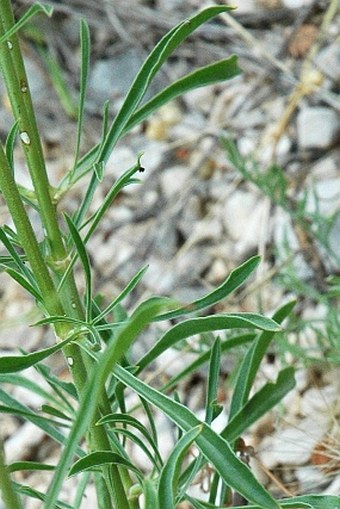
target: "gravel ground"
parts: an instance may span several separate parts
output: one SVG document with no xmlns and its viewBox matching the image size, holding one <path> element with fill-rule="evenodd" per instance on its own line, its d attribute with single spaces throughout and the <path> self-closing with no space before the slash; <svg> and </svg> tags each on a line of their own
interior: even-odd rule
<svg viewBox="0 0 340 509">
<path fill-rule="evenodd" d="M 313 291 L 323 292 L 325 277 L 339 273 L 339 258 L 335 255 L 340 249 L 340 226 L 339 215 L 327 232 L 328 251 L 293 221 L 285 209 L 271 201 L 231 163 L 222 140 L 232 140 L 244 160 L 244 172 L 264 172 L 274 160 L 281 168 L 288 184 L 287 199 L 293 210 L 305 196 L 305 209 L 312 217 L 329 217 L 339 211 L 340 182 L 338 145 L 340 128 L 338 95 L 340 79 L 339 13 L 332 13 L 335 2 L 308 0 L 241 0 L 233 16 L 223 15 L 197 32 L 169 61 L 151 89 L 153 93 L 172 80 L 199 66 L 236 53 L 244 73 L 231 81 L 190 92 L 180 100 L 166 106 L 121 142 L 108 162 L 102 189 L 95 195 L 93 208 L 100 204 L 110 183 L 136 160 L 136 154 L 142 150 L 145 172 L 141 175 L 142 185 L 127 188 L 113 207 L 88 245 L 95 273 L 95 289 L 107 299 L 116 294 L 146 262 L 150 266 L 138 291 L 134 292 L 126 306 L 133 306 L 142 296 L 158 293 L 189 301 L 221 283 L 232 268 L 259 252 L 264 259 L 252 283 L 227 302 L 223 310 L 260 311 L 269 316 L 279 304 L 295 295 L 293 289 L 280 280 L 280 272 L 288 265 L 310 290 L 298 299 L 298 315 L 305 321 L 323 320 L 328 309 L 314 299 Z M 278 495 L 319 490 L 338 495 L 340 490 L 339 377 L 337 366 L 325 369 L 321 352 L 314 354 L 318 337 L 312 327 L 288 335 L 291 351 L 283 353 L 273 349 L 262 369 L 260 382 L 275 378 L 279 367 L 288 362 L 300 366 L 294 347 L 302 346 L 320 360 L 297 372 L 297 389 L 287 396 L 278 411 L 262 419 L 246 438 L 256 452 L 251 464 L 263 481 Z M 72 104 L 77 92 L 79 64 L 78 18 L 85 17 L 90 24 L 92 43 L 91 69 L 83 150 L 99 140 L 103 100 L 109 99 L 113 115 L 144 58 L 161 35 L 176 22 L 207 4 L 198 0 L 129 1 L 131 9 L 121 0 L 113 7 L 109 1 L 72 0 L 68 2 L 44 2 L 56 8 L 52 21 L 39 17 L 34 24 L 40 31 L 48 26 L 41 49 L 47 48 L 61 67 Z M 75 123 L 60 102 L 32 35 L 26 33 L 23 46 L 52 182 L 57 182 L 72 163 Z M 7 351 L 9 329 L 11 333 L 11 348 L 19 348 L 24 338 L 27 351 L 50 344 L 53 338 L 42 329 L 27 330 L 26 326 L 37 318 L 28 298 L 2 273 L 0 351 Z M 6 448 L 9 461 L 21 458 L 46 458 L 52 462 L 56 454 L 46 437 L 8 417 L 1 417 L 1 425 L 7 437 Z M 179 389 L 190 406 L 199 416 L 203 403 L 204 379 L 201 375 Z M 189 358 L 174 350 L 156 368 L 168 377 L 187 364 Z M 0 137 L 4 137 L 11 122 L 7 102 L 1 83 Z M 61 205 L 69 211 L 77 209 L 84 184 L 74 187 Z M 25 167 L 18 149 L 16 155 L 18 180 L 27 185 Z M 16 388 L 16 396 L 35 409 L 42 403 Z M 224 362 L 222 375 L 228 379 L 238 356 Z M 167 421 L 159 416 L 159 427 L 167 438 L 173 432 Z M 229 390 L 221 381 L 221 401 L 228 403 Z M 32 2 L 23 0 L 15 2 L 18 14 Z M 144 337 L 134 353 L 138 356 L 151 338 Z M 47 481 L 35 475 L 37 489 Z M 172 447 L 170 440 L 164 439 L 164 453 Z M 0 211 L 3 220 L 7 215 L 1 202 Z M 224 412 L 215 426 L 223 426 Z"/>
</svg>

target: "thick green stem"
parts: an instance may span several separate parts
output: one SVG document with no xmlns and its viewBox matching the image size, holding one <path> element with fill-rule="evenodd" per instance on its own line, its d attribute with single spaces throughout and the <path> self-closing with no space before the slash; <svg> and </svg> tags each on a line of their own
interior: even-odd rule
<svg viewBox="0 0 340 509">
<path fill-rule="evenodd" d="M 8 41 L 0 46 L 0 52 L 1 66 L 13 112 L 18 123 L 20 136 L 38 203 L 40 207 L 41 218 L 46 232 L 46 237 L 49 243 L 52 259 L 63 260 L 66 255 L 55 212 L 55 207 L 52 202 L 43 153 L 27 79 L 26 73 L 22 57 L 17 34 L 14 34 Z M 3 36 L 14 24 L 14 20 L 10 0 L 2 0 L 0 14 L 0 32 Z"/>
<path fill-rule="evenodd" d="M 43 298 L 45 308 L 49 314 L 63 314 L 64 311 L 61 305 L 52 280 L 43 258 L 33 230 L 25 209 L 10 167 L 1 144 L 0 149 L 0 189 L 6 202 L 17 231 L 17 233 L 30 265 Z"/>
<path fill-rule="evenodd" d="M 5 509 L 24 509 L 15 491 L 7 468 L 5 462 L 2 440 L 0 438 L 0 491 L 2 495 L 2 499 L 5 505 L 4 504 Z"/>
<path fill-rule="evenodd" d="M 54 272 L 61 277 L 69 263 L 67 253 L 59 226 L 55 205 L 52 200 L 40 138 L 38 130 L 26 73 L 20 49 L 18 35 L 14 34 L 9 40 L 0 45 L 0 63 L 13 113 L 18 124 L 20 140 L 21 140 L 39 208 L 39 212 L 49 248 L 48 262 Z M 70 274 L 61 292 L 61 301 L 69 307 L 66 311 L 70 316 L 83 317 L 82 308 L 73 275 Z M 15 24 L 10 0 L 1 0 L 0 21 L 0 35 L 3 35 Z"/>
<path fill-rule="evenodd" d="M 59 227 L 55 204 L 52 199 L 41 144 L 17 33 L 0 45 L 0 63 L 12 109 L 19 128 L 19 133 L 39 207 L 39 211 L 49 249 L 48 263 L 58 281 L 61 278 L 69 263 L 68 253 L 65 247 Z M 24 207 L 19 191 L 1 145 L 0 150 L 0 187 L 16 227 L 19 238 L 39 287 L 47 313 L 51 315 L 64 315 L 84 319 L 83 309 L 72 271 L 58 295 L 46 262 L 42 255 L 33 230 Z M 77 344 L 69 343 L 64 352 L 68 360 L 77 390 L 81 392 L 87 380 L 87 374 L 93 366 L 93 362 L 85 356 Z M 103 470 L 108 490 L 112 492 L 118 509 L 130 507 L 126 496 L 126 490 L 131 484 L 129 477 L 121 474 L 118 468 L 114 466 Z M 94 425 L 102 415 L 98 409 L 89 430 L 89 446 L 91 450 L 111 450 L 111 445 L 104 427 Z M 15 24 L 10 0 L 1 0 L 0 19 L 0 38 Z M 61 339 L 65 338 L 73 328 L 69 324 L 56 324 L 56 334 Z M 105 390 L 101 399 L 109 412 L 107 396 Z"/>
<path fill-rule="evenodd" d="M 65 313 L 55 289 L 53 282 L 41 253 L 32 227 L 23 204 L 12 173 L 4 152 L 2 145 L 0 145 L 0 189 L 6 202 L 16 228 L 19 239 L 27 257 L 43 298 L 45 308 L 48 314 L 53 315 L 61 315 Z M 68 360 L 78 392 L 80 393 L 87 380 L 87 375 L 81 351 L 78 345 L 71 343 L 65 347 L 65 354 Z M 103 450 L 110 450 L 110 444 L 103 427 L 94 426 L 96 421 L 102 416 L 97 412 L 91 427 L 91 440 L 90 447 L 94 449 Z M 61 339 L 65 338 L 71 330 L 71 326 L 67 324 L 56 324 L 56 333 Z M 119 475 L 119 479 L 117 484 L 121 484 Z"/>
</svg>

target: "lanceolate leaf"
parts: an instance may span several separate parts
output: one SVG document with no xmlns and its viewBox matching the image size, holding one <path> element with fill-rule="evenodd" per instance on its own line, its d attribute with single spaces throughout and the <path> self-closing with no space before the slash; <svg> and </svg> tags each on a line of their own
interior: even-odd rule
<svg viewBox="0 0 340 509">
<path fill-rule="evenodd" d="M 230 7 L 224 6 L 211 6 L 188 19 L 180 23 L 166 34 L 159 42 L 147 58 L 136 77 L 128 93 L 120 110 L 110 128 L 107 137 L 98 157 L 100 161 L 107 161 L 114 147 L 121 136 L 127 123 L 144 96 L 153 78 L 163 64 L 175 49 L 194 31 L 204 23 L 221 13 L 230 10 Z"/>
<path fill-rule="evenodd" d="M 15 356 L 4 356 L 0 358 L 0 373 L 11 373 L 21 371 L 43 360 L 54 353 L 60 350 L 68 343 L 74 339 L 74 335 L 73 335 L 61 342 L 51 347 L 32 353 L 23 355 Z"/>
<path fill-rule="evenodd" d="M 123 466 L 131 470 L 141 479 L 142 475 L 140 471 L 130 462 L 121 456 L 117 454 L 110 451 L 96 451 L 85 456 L 74 463 L 69 472 L 69 477 L 84 471 L 85 470 L 95 470 L 100 466 L 114 463 L 118 465 Z"/>
<path fill-rule="evenodd" d="M 92 316 L 92 289 L 91 272 L 91 268 L 89 258 L 83 241 L 76 226 L 74 224 L 71 218 L 65 213 L 65 218 L 69 229 L 78 254 L 84 270 L 86 288 L 85 295 L 85 301 L 86 321 L 89 322 Z"/>
<path fill-rule="evenodd" d="M 7 466 L 9 472 L 24 471 L 33 471 L 42 470 L 50 471 L 55 469 L 55 467 L 56 466 L 43 463 L 31 461 L 19 461 L 11 464 Z"/>
<path fill-rule="evenodd" d="M 208 382 L 207 387 L 206 408 L 206 412 L 205 421 L 210 425 L 214 417 L 214 408 L 216 404 L 220 369 L 221 347 L 221 343 L 220 338 L 217 337 L 211 350 L 211 355 L 209 369 Z"/>
<path fill-rule="evenodd" d="M 166 332 L 144 357 L 137 362 L 139 372 L 152 362 L 162 353 L 170 347 L 174 345 L 179 341 L 188 337 L 205 332 L 238 328 L 248 328 L 252 329 L 257 328 L 264 330 L 274 331 L 279 331 L 280 327 L 272 320 L 256 314 L 250 313 L 236 313 L 234 314 L 227 314 L 196 318 L 186 320 L 176 325 Z"/>
<path fill-rule="evenodd" d="M 148 265 L 140 269 L 127 285 L 115 299 L 99 314 L 93 319 L 92 323 L 94 324 L 99 322 L 109 313 L 113 310 L 115 306 L 121 302 L 138 284 L 144 275 L 148 268 Z"/>
<path fill-rule="evenodd" d="M 76 146 L 75 151 L 74 162 L 74 166 L 70 176 L 72 179 L 72 174 L 76 167 L 79 155 L 81 138 L 81 135 L 83 124 L 84 109 L 87 84 L 88 72 L 90 60 L 90 36 L 89 29 L 87 23 L 83 20 L 81 20 L 80 25 L 81 54 L 81 64 L 80 87 L 79 106 L 78 110 L 77 131 Z"/>
<path fill-rule="evenodd" d="M 229 420 L 242 408 L 248 397 L 261 362 L 274 335 L 274 333 L 270 331 L 263 331 L 258 337 L 248 350 L 239 369 L 230 408 L 229 413 Z M 295 301 L 290 301 L 277 310 L 273 316 L 273 320 L 278 323 L 281 324 L 285 318 L 289 315 L 295 305 Z"/>
<path fill-rule="evenodd" d="M 228 442 L 231 442 L 237 438 L 253 424 L 259 420 L 262 416 L 270 410 L 283 399 L 289 391 L 291 391 L 295 387 L 294 371 L 294 367 L 288 367 L 280 372 L 278 377 L 276 383 L 268 383 L 253 396 L 239 411 L 230 421 L 221 434 Z"/>
<path fill-rule="evenodd" d="M 27 10 L 25 14 L 21 17 L 17 23 L 0 38 L 0 44 L 7 40 L 20 29 L 35 15 L 40 12 L 44 13 L 48 16 L 52 16 L 53 9 L 52 7 L 43 5 L 37 2 Z"/>
<path fill-rule="evenodd" d="M 250 275 L 257 267 L 260 262 L 260 256 L 254 256 L 232 271 L 230 273 L 226 279 L 221 285 L 205 296 L 191 303 L 167 313 L 161 315 L 156 318 L 157 321 L 170 319 L 199 311 L 208 307 L 213 306 L 229 295 L 239 287 Z"/>
<path fill-rule="evenodd" d="M 182 463 L 189 447 L 197 438 L 203 429 L 203 425 L 199 425 L 185 433 L 177 443 L 169 456 L 169 457 L 160 474 L 158 490 L 158 505 L 163 509 L 174 509 L 176 506 L 175 502 L 176 498 L 177 485 Z"/>
<path fill-rule="evenodd" d="M 190 410 L 142 382 L 122 367 L 117 364 L 113 372 L 119 380 L 159 409 L 164 413 L 184 431 L 188 431 L 197 426 L 202 426 L 202 431 L 195 441 L 197 446 L 205 457 L 215 468 L 224 481 L 250 501 L 258 504 L 267 509 L 279 509 L 279 505 L 255 478 L 252 473 L 244 463 L 237 458 L 227 441 L 214 432 L 207 424 L 200 422 Z"/>
<path fill-rule="evenodd" d="M 21 273 L 9 267 L 5 270 L 15 281 L 32 295 L 37 301 L 42 303 L 43 301 L 42 297 L 39 291 L 36 287 L 31 284 Z"/>
<path fill-rule="evenodd" d="M 209 360 L 211 353 L 211 349 L 210 349 L 202 354 L 194 361 L 185 368 L 179 373 L 175 375 L 162 387 L 162 391 L 164 392 L 171 388 L 175 385 L 181 380 L 191 373 L 195 372 L 198 368 Z M 221 343 L 221 353 L 225 352 L 235 347 L 252 341 L 256 337 L 256 333 L 245 333 L 247 334 L 242 334 L 229 338 Z"/>
<path fill-rule="evenodd" d="M 97 425 L 110 424 L 114 424 L 118 423 L 131 426 L 138 430 L 145 438 L 150 444 L 155 453 L 155 456 L 161 465 L 162 461 L 157 446 L 155 442 L 146 427 L 139 421 L 132 416 L 125 414 L 108 414 L 98 421 Z M 121 428 L 115 428 L 120 432 Z"/>
<path fill-rule="evenodd" d="M 177 97 L 182 95 L 188 91 L 193 89 L 233 78 L 238 75 L 241 71 L 237 64 L 237 57 L 233 55 L 227 59 L 219 61 L 196 70 L 189 74 L 179 79 L 163 90 L 140 108 L 132 116 L 125 129 L 126 131 L 130 131 L 133 127 L 146 119 L 150 114 L 161 106 Z"/>
<path fill-rule="evenodd" d="M 75 420 L 51 484 L 49 488 L 45 509 L 52 509 L 58 496 L 59 491 L 68 469 L 71 460 L 75 450 L 80 439 L 87 429 L 95 411 L 99 396 L 106 381 L 116 363 L 122 358 L 126 351 L 139 334 L 152 320 L 155 315 L 161 311 L 169 301 L 169 299 L 152 298 L 139 305 L 138 307 L 124 326 L 120 327 L 115 336 L 94 368 L 89 379 L 88 383 L 83 392 L 79 409 Z"/>
<path fill-rule="evenodd" d="M 277 500 L 281 508 L 298 509 L 340 509 L 340 496 L 324 495 L 304 495 L 302 496 L 292 497 L 281 500 Z M 263 509 L 263 507 L 258 505 L 248 505 L 246 509 Z M 244 509 L 244 505 L 243 507 L 236 507 L 233 509 Z"/>
</svg>

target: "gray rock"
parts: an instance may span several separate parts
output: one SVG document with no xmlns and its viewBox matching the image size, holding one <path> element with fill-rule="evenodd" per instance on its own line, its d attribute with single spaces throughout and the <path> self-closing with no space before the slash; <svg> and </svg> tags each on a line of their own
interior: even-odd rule
<svg viewBox="0 0 340 509">
<path fill-rule="evenodd" d="M 178 222 L 177 220 L 177 225 L 178 229 L 181 233 L 186 239 L 192 234 L 194 224 L 201 219 L 201 203 L 199 197 L 195 195 L 192 195 L 187 198 L 186 206 L 181 213 Z"/>
<path fill-rule="evenodd" d="M 139 69 L 141 62 L 135 51 L 131 50 L 126 50 L 121 54 L 119 54 L 112 58 L 99 60 L 94 64 L 93 69 L 90 75 L 89 86 L 89 94 L 100 106 L 105 100 L 120 97 L 126 93 Z"/>
<path fill-rule="evenodd" d="M 326 107 L 303 107 L 298 115 L 297 122 L 297 132 L 299 145 L 301 149 L 307 149 L 314 148 L 325 149 L 329 148 L 336 139 L 339 133 L 340 121 L 335 111 Z"/>
<path fill-rule="evenodd" d="M 249 251 L 257 247 L 262 229 L 263 220 L 266 213 L 266 201 L 258 199 L 256 195 L 249 192 L 237 191 L 227 198 L 224 207 L 222 220 L 229 236 L 234 243 L 233 254 L 238 256 L 242 256 Z"/>
<path fill-rule="evenodd" d="M 172 221 L 162 221 L 154 230 L 155 236 L 153 244 L 153 251 L 156 255 L 160 255 L 163 259 L 168 259 L 175 256 L 177 248 L 177 234 L 176 230 L 175 225 Z"/>
<path fill-rule="evenodd" d="M 46 101 L 46 97 L 52 92 L 47 86 L 45 77 L 41 68 L 33 59 L 27 58 L 25 62 L 26 71 L 28 79 L 31 94 L 35 103 L 39 103 L 40 104 Z"/>
<path fill-rule="evenodd" d="M 297 9 L 302 8 L 306 6 L 308 6 L 312 4 L 313 0 L 283 0 L 283 3 L 285 7 L 292 9 Z"/>
<path fill-rule="evenodd" d="M 242 14 L 240 13 L 245 13 L 254 12 L 257 10 L 257 6 L 255 0 L 239 0 L 233 3 L 237 8 L 237 13 Z"/>
<path fill-rule="evenodd" d="M 174 287 L 176 282 L 176 275 L 172 267 L 167 267 L 167 264 L 162 260 L 154 256 L 149 256 L 148 261 L 149 267 L 143 279 L 144 284 L 148 287 L 148 289 L 157 294 L 168 294 L 172 293 Z"/>
<path fill-rule="evenodd" d="M 202 247 L 193 247 L 193 248 L 183 252 L 178 255 L 176 260 L 176 264 L 175 268 L 178 279 L 181 285 L 191 285 L 198 282 L 203 274 L 211 265 L 211 254 L 207 251 L 209 250 Z"/>
<path fill-rule="evenodd" d="M 181 192 L 185 187 L 186 182 L 188 177 L 188 171 L 186 167 L 181 165 L 177 165 L 170 168 L 162 172 L 160 176 L 160 184 L 161 190 L 164 196 L 168 199 Z"/>
<path fill-rule="evenodd" d="M 331 45 L 324 48 L 319 54 L 316 59 L 316 64 L 319 69 L 328 77 L 336 82 L 340 82 L 340 46 L 337 42 Z"/>
</svg>

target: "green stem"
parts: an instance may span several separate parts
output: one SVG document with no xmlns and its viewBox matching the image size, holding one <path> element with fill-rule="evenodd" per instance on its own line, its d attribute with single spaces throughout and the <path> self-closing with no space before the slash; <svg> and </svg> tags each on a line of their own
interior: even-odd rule
<svg viewBox="0 0 340 509">
<path fill-rule="evenodd" d="M 25 69 L 19 44 L 18 35 L 14 34 L 8 41 L 0 45 L 0 60 L 8 94 L 14 115 L 18 123 L 20 136 L 40 210 L 41 217 L 50 249 L 52 260 L 59 261 L 65 258 L 66 254 L 56 216 L 55 207 L 52 202 L 43 153 L 30 93 Z M 0 35 L 4 35 L 15 23 L 10 0 L 2 0 L 0 14 Z"/>
<path fill-rule="evenodd" d="M 23 204 L 22 200 L 2 146 L 0 143 L 0 189 L 5 200 L 14 223 L 23 249 L 28 260 L 37 283 L 43 298 L 45 308 L 48 314 L 53 315 L 61 315 L 65 313 L 43 257 L 30 222 Z M 65 347 L 65 356 L 69 359 L 73 360 L 69 364 L 79 394 L 87 381 L 87 373 L 81 351 L 78 345 L 74 343 L 71 343 Z M 104 429 L 94 425 L 102 415 L 97 413 L 94 418 L 93 424 L 91 427 L 91 440 L 90 447 L 94 449 L 97 448 L 101 450 L 104 448 L 110 450 L 110 444 Z M 61 323 L 55 325 L 56 333 L 60 339 L 64 339 L 72 330 L 72 326 Z"/>
<path fill-rule="evenodd" d="M 69 263 L 67 253 L 59 227 L 55 204 L 52 201 L 43 153 L 24 64 L 17 34 L 14 34 L 8 41 L 0 45 L 0 63 L 12 109 L 19 128 L 19 135 L 21 140 L 39 208 L 39 212 L 49 248 L 49 255 L 48 262 L 55 273 L 61 277 Z M 82 317 L 83 313 L 81 304 L 73 276 L 71 273 L 65 283 L 65 287 L 61 293 L 61 301 L 68 307 L 67 311 L 71 316 Z M 15 24 L 10 0 L 1 0 L 0 21 L 0 37 Z"/>
<path fill-rule="evenodd" d="M 5 505 L 5 509 L 23 509 L 21 502 L 15 491 L 7 468 L 5 462 L 2 440 L 0 438 L 0 491 L 2 494 L 2 499 Z"/>
<path fill-rule="evenodd" d="M 18 35 L 14 34 L 10 39 L 0 45 L 0 63 L 12 109 L 19 128 L 19 133 L 32 181 L 49 250 L 49 264 L 57 279 L 60 280 L 69 263 L 68 254 L 59 228 L 56 207 L 52 200 L 41 143 L 34 112 L 27 78 L 19 44 Z M 63 287 L 58 295 L 27 215 L 17 185 L 1 145 L 0 154 L 0 187 L 13 219 L 20 240 L 43 297 L 45 308 L 48 314 L 64 315 L 84 319 L 83 309 L 72 271 L 70 273 Z M 76 343 L 70 343 L 65 349 L 65 356 L 71 360 L 70 367 L 79 394 L 87 381 L 87 374 L 93 365 L 90 358 L 86 358 Z M 118 468 L 113 466 L 105 475 L 108 491 L 112 486 L 117 502 L 117 508 L 128 508 L 129 504 L 124 490 L 132 483 L 125 477 L 124 485 Z M 104 427 L 94 425 L 101 415 L 98 409 L 90 428 L 89 447 L 93 450 L 111 450 L 111 446 Z M 0 21 L 0 38 L 15 24 L 10 0 L 1 0 Z M 62 339 L 69 333 L 72 327 L 67 324 L 59 324 L 55 326 L 57 336 Z M 104 390 L 102 401 L 108 401 Z"/>
<path fill-rule="evenodd" d="M 49 314 L 63 314 L 64 311 L 61 305 L 52 280 L 43 258 L 33 230 L 25 209 L 13 175 L 9 165 L 2 145 L 0 145 L 0 189 L 6 202 L 17 231 L 17 233 L 34 275 L 43 298 L 44 304 L 46 309 Z"/>
</svg>

